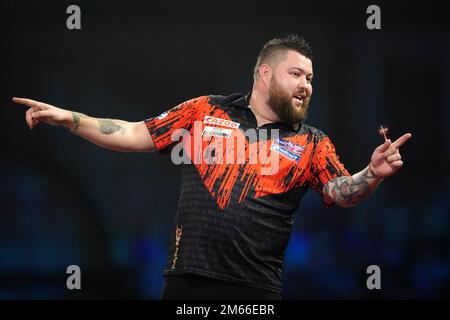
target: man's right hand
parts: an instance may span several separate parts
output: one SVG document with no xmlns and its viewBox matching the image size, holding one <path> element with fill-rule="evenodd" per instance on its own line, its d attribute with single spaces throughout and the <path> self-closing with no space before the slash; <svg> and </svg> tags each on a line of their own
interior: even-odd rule
<svg viewBox="0 0 450 320">
<path fill-rule="evenodd" d="M 27 110 L 25 117 L 27 123 L 30 128 L 31 129 L 35 128 L 40 122 L 45 123 L 56 126 L 63 126 L 69 128 L 73 125 L 73 117 L 71 112 L 67 110 L 63 109 L 41 102 L 29 99 L 24 98 L 20 98 L 14 97 L 12 100 L 17 103 L 25 105 L 31 108 Z"/>
</svg>

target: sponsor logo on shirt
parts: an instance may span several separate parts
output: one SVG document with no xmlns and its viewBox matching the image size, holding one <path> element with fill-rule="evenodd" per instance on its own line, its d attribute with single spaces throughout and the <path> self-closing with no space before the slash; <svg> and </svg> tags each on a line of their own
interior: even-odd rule
<svg viewBox="0 0 450 320">
<path fill-rule="evenodd" d="M 279 138 L 274 141 L 273 142 L 271 146 L 271 150 L 276 152 L 282 155 L 288 159 L 297 163 L 300 159 L 304 150 L 304 146 L 299 145 L 290 141 Z"/>
<path fill-rule="evenodd" d="M 207 124 L 213 125 L 217 125 L 231 128 L 235 129 L 239 128 L 240 124 L 241 123 L 234 122 L 230 120 L 219 118 L 209 116 L 205 116 L 204 120 L 203 122 Z"/>
<path fill-rule="evenodd" d="M 220 137 L 229 138 L 231 135 L 233 130 L 224 128 L 207 126 L 203 129 L 202 136 L 207 136 Z"/>
</svg>

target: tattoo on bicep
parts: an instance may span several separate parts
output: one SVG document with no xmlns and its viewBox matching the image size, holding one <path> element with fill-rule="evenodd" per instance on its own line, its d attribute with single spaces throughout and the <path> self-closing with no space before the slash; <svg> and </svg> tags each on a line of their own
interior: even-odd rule
<svg viewBox="0 0 450 320">
<path fill-rule="evenodd" d="M 125 134 L 126 129 L 125 128 L 109 119 L 99 119 L 100 131 L 103 134 L 108 135 L 118 131 L 120 131 L 120 133 Z"/>
<path fill-rule="evenodd" d="M 325 185 L 324 192 L 330 197 L 338 203 L 344 202 L 350 204 L 355 204 L 357 203 L 366 197 L 371 193 L 372 189 L 370 184 L 370 180 L 374 179 L 374 176 L 370 174 L 368 169 L 365 169 L 359 174 L 352 176 L 346 176 L 335 178 Z"/>
</svg>

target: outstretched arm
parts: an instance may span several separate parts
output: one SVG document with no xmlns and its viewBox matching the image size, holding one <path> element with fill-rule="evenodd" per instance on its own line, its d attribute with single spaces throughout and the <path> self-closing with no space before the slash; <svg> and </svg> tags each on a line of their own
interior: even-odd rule
<svg viewBox="0 0 450 320">
<path fill-rule="evenodd" d="M 357 173 L 351 176 L 344 176 L 333 179 L 326 184 L 323 189 L 323 194 L 327 203 L 333 202 L 343 207 L 350 207 L 359 203 L 372 194 L 383 179 L 392 175 L 402 167 L 403 163 L 399 149 L 405 142 L 411 138 L 411 134 L 407 133 L 402 136 L 393 143 L 389 139 L 383 144 L 377 147 L 373 153 L 368 167 Z"/>
<path fill-rule="evenodd" d="M 124 152 L 150 152 L 155 150 L 155 146 L 149 134 L 144 122 L 129 122 L 121 120 L 109 119 L 101 119 L 87 116 L 87 115 L 73 111 L 67 110 L 34 100 L 21 98 L 13 98 L 14 102 L 28 106 L 29 108 L 25 115 L 26 121 L 31 130 L 40 123 L 44 123 L 56 126 L 61 126 L 67 128 L 73 133 L 82 137 L 104 148 Z"/>
</svg>

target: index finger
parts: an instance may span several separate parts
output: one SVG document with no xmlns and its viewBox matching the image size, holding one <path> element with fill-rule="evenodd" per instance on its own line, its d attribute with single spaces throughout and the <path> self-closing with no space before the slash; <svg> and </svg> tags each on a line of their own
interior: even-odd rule
<svg viewBox="0 0 450 320">
<path fill-rule="evenodd" d="M 23 98 L 13 97 L 12 100 L 16 103 L 25 105 L 34 108 L 32 107 L 37 107 L 39 103 L 37 101 L 29 99 Z"/>
<path fill-rule="evenodd" d="M 396 140 L 392 145 L 393 146 L 396 148 L 399 148 L 401 146 L 412 137 L 412 134 L 410 133 L 406 133 Z"/>
</svg>

